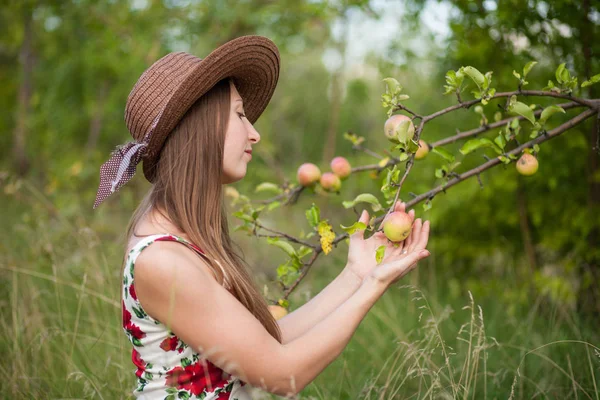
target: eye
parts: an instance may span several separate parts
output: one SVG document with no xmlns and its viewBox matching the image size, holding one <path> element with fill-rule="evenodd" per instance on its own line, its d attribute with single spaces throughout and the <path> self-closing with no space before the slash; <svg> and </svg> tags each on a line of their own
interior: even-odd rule
<svg viewBox="0 0 600 400">
<path fill-rule="evenodd" d="M 245 114 L 241 113 L 237 112 L 239 113 L 237 113 L 240 118 L 245 118 L 246 117 Z"/>
</svg>

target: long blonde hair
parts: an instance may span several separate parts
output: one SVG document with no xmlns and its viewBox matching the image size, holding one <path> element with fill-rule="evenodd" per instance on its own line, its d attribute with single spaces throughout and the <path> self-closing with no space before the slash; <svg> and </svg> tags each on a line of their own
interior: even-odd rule
<svg viewBox="0 0 600 400">
<path fill-rule="evenodd" d="M 127 227 L 126 242 L 135 234 L 135 228 L 143 216 L 150 210 L 159 212 L 181 231 L 186 233 L 192 242 L 201 248 L 208 257 L 207 261 L 221 284 L 227 282 L 230 286 L 230 291 L 262 324 L 275 339 L 281 342 L 281 332 L 277 323 L 269 311 L 267 304 L 248 271 L 248 265 L 238 253 L 234 251 L 227 224 L 227 216 L 223 199 L 222 174 L 224 143 L 230 111 L 230 81 L 226 79 L 216 84 L 212 89 L 197 100 L 168 137 L 161 151 L 153 184 L 133 214 Z"/>
</svg>

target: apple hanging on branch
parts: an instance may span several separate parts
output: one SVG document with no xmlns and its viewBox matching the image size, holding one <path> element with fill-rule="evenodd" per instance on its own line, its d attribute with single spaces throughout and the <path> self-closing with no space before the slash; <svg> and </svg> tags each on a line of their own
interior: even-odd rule
<svg viewBox="0 0 600 400">
<path fill-rule="evenodd" d="M 410 97 L 402 92 L 402 86 L 393 78 L 384 79 L 386 87 L 381 102 L 387 110 L 388 119 L 383 123 L 383 135 L 395 145 L 385 156 L 365 147 L 366 138 L 347 133 L 343 136 L 353 143 L 353 150 L 360 150 L 378 159 L 376 163 L 352 167 L 346 157 L 337 156 L 330 162 L 331 172 L 322 173 L 317 165 L 309 163 L 302 164 L 297 171 L 298 186 L 289 185 L 287 181 L 280 185 L 268 182 L 260 183 L 256 191 L 272 191 L 276 197 L 258 201 L 258 207 L 246 196 L 238 194 L 232 196 L 234 205 L 240 205 L 240 209 L 233 214 L 243 222 L 234 229 L 259 237 L 266 237 L 268 243 L 277 246 L 287 254 L 289 259 L 277 268 L 278 282 L 283 293 L 277 304 L 284 309 L 288 306 L 288 298 L 305 276 L 321 253 L 328 255 L 338 244 L 359 229 L 375 232 L 377 224 L 391 242 L 402 242 L 410 233 L 412 222 L 407 213 L 393 211 L 404 183 L 416 160 L 424 159 L 431 151 L 446 163 L 437 169 L 426 160 L 419 162 L 419 167 L 430 169 L 436 180 L 432 189 L 412 197 L 406 204 L 407 209 L 423 201 L 423 210 L 429 210 L 436 195 L 471 177 L 477 177 L 481 185 L 480 174 L 493 167 L 514 162 L 518 173 L 528 176 L 535 174 L 539 167 L 537 156 L 542 142 L 555 138 L 589 118 L 597 116 L 600 111 L 600 99 L 576 98 L 573 94 L 577 89 L 577 77 L 572 77 L 563 63 L 556 70 L 556 85 L 551 80 L 544 90 L 522 90 L 528 83 L 525 79 L 536 63 L 532 61 L 524 67 L 522 73 L 513 73 L 518 80 L 517 89 L 509 92 L 497 92 L 491 84 L 492 72 L 482 73 L 472 66 L 465 66 L 446 74 L 445 94 L 455 95 L 458 103 L 428 115 L 420 115 L 402 104 Z M 365 202 L 373 209 L 373 217 L 368 224 L 356 222 L 349 226 L 339 225 L 344 232 L 336 235 L 333 227 L 327 219 L 322 219 L 318 207 L 314 205 L 305 213 L 312 231 L 298 237 L 263 225 L 259 215 L 281 206 L 284 200 L 296 199 L 302 192 L 319 196 L 319 191 L 304 191 L 308 187 L 314 188 L 317 183 L 327 192 L 343 195 L 341 182 L 354 174 L 366 171 L 379 174 L 384 171 L 380 188 L 387 210 L 374 193 L 363 193 L 355 196 L 354 200 L 341 202 L 347 210 Z M 474 112 L 479 115 L 479 127 L 432 142 L 427 142 L 421 138 L 426 123 L 458 110 L 464 110 L 477 105 Z M 462 157 L 472 157 L 479 152 L 493 152 L 493 157 L 483 154 L 486 162 L 466 171 L 460 171 L 461 162 L 442 146 L 466 139 L 460 150 Z M 530 97 L 547 97 L 569 101 L 539 109 L 536 105 L 523 102 Z M 585 109 L 551 130 L 547 121 L 573 108 Z M 500 100 L 499 105 L 489 106 L 494 115 L 491 123 L 486 114 L 486 105 L 495 100 Z M 600 74 L 582 83 L 582 87 L 600 82 Z M 469 87 L 474 99 L 464 100 L 460 94 Z M 492 137 L 480 136 L 487 132 L 494 132 Z M 272 306 L 272 312 L 284 312 Z M 497 106 L 501 107 L 504 112 L 497 112 Z M 378 260 L 382 254 L 373 254 Z"/>
</svg>

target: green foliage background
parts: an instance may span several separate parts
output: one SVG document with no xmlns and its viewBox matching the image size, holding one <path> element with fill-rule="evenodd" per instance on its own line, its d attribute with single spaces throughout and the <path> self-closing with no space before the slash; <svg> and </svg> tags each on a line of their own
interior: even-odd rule
<svg viewBox="0 0 600 400">
<path fill-rule="evenodd" d="M 201 57 L 226 40 L 245 34 L 263 34 L 277 42 L 283 56 L 280 81 L 271 104 L 256 125 L 262 137 L 246 178 L 232 186 L 257 200 L 267 196 L 252 193 L 260 182 L 294 181 L 297 166 L 312 161 L 326 171 L 328 146 L 356 166 L 376 162 L 369 154 L 355 152 L 341 134 L 350 130 L 366 138 L 365 146 L 378 152 L 390 147 L 382 132 L 386 116 L 380 100 L 383 77 L 394 76 L 411 96 L 406 106 L 424 115 L 454 104 L 455 99 L 443 96 L 444 72 L 467 64 L 493 73 L 496 88 L 514 91 L 518 83 L 511 73 L 533 59 L 539 62 L 529 75 L 529 88 L 543 88 L 561 62 L 583 81 L 600 70 L 600 9 L 594 1 L 411 1 L 395 4 L 373 1 L 210 1 L 13 0 L 0 7 L 0 227 L 0 373 L 0 394 L 6 398 L 127 398 L 135 382 L 128 344 L 120 326 L 119 288 L 124 226 L 148 185 L 139 175 L 98 209 L 92 212 L 100 167 L 115 146 L 131 139 L 122 120 L 125 100 L 136 79 L 153 61 L 170 51 L 185 50 Z M 413 287 L 391 289 L 368 315 L 344 353 L 300 395 L 304 398 L 600 398 L 600 338 L 598 333 L 600 257 L 600 167 L 593 153 L 594 121 L 589 121 L 541 146 L 539 172 L 526 180 L 515 173 L 514 165 L 500 166 L 482 174 L 483 190 L 475 180 L 466 181 L 435 197 L 428 212 L 417 206 L 417 216 L 432 220 L 431 257 L 402 282 Z M 296 236 L 309 231 L 304 212 L 314 201 L 335 227 L 351 225 L 359 216 L 340 205 L 363 191 L 379 195 L 380 182 L 361 172 L 345 181 L 340 195 L 322 196 L 304 193 L 296 206 L 280 208 L 264 216 L 263 223 Z M 369 52 L 361 68 L 327 68 L 323 61 L 325 52 L 349 45 L 335 33 L 339 24 L 388 17 L 397 13 L 397 33 L 384 52 Z M 268 298 L 278 299 L 275 269 L 285 255 L 259 239 L 234 233 Z M 294 309 L 325 286 L 343 268 L 347 247 L 343 241 L 329 256 L 322 255 L 290 301 Z M 429 123 L 421 137 L 429 142 L 478 126 L 480 117 L 471 110 L 461 110 Z M 401 195 L 425 192 L 440 182 L 433 174 L 443 160 L 432 155 L 414 166 Z M 440 44 L 422 17 L 435 8 L 450 14 L 448 38 Z M 333 144 L 327 141 L 335 96 L 342 96 Z M 482 162 L 482 151 L 463 157 L 463 171 Z M 600 99 L 598 84 L 575 94 Z M 554 126 L 577 114 L 578 108 L 551 120 Z M 533 258 L 527 253 L 524 226 L 530 231 Z M 484 109 L 490 121 L 498 107 L 493 101 Z M 557 102 L 539 98 L 529 100 L 543 106 Z M 457 155 L 461 143 L 445 147 Z M 24 148 L 17 147 L 17 137 L 23 138 Z M 338 78 L 341 90 L 331 83 Z"/>
</svg>

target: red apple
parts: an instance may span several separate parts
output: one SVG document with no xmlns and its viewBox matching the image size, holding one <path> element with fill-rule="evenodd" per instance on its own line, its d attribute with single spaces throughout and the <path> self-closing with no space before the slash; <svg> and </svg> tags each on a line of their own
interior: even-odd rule
<svg viewBox="0 0 600 400">
<path fill-rule="evenodd" d="M 516 169 L 521 175 L 528 176 L 535 174 L 537 172 L 539 164 L 537 159 L 532 155 L 528 153 L 524 153 L 516 163 Z"/>
<path fill-rule="evenodd" d="M 334 191 L 336 192 L 340 190 L 341 186 L 341 181 L 339 177 L 333 173 L 331 172 L 326 172 L 321 176 L 320 181 L 321 186 L 327 191 Z"/>
<path fill-rule="evenodd" d="M 390 241 L 395 242 L 399 242 L 407 238 L 411 232 L 412 226 L 412 222 L 411 217 L 407 213 L 400 211 L 395 211 L 385 217 L 383 224 L 383 230 L 385 235 Z"/>
<path fill-rule="evenodd" d="M 427 155 L 429 151 L 429 147 L 427 143 L 424 140 L 420 139 L 419 142 L 419 147 L 415 154 L 415 159 L 422 159 Z"/>
<path fill-rule="evenodd" d="M 351 166 L 347 159 L 338 156 L 332 160 L 330 165 L 333 172 L 335 174 L 342 180 L 346 179 L 351 173 Z"/>
<path fill-rule="evenodd" d="M 410 117 L 400 114 L 396 114 L 389 117 L 386 121 L 384 125 L 384 131 L 386 136 L 389 140 L 393 142 L 397 142 L 406 143 L 413 138 L 415 131 L 414 125 Z"/>
<path fill-rule="evenodd" d="M 320 179 L 321 175 L 321 171 L 315 164 L 309 163 L 304 163 L 298 168 L 297 175 L 297 179 L 299 183 L 303 186 L 309 186 L 316 182 Z"/>
</svg>

